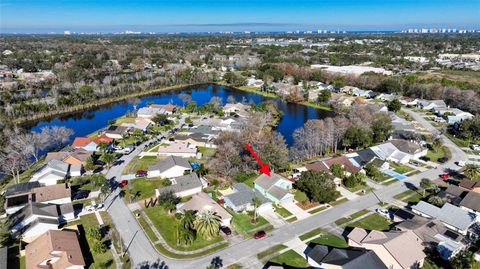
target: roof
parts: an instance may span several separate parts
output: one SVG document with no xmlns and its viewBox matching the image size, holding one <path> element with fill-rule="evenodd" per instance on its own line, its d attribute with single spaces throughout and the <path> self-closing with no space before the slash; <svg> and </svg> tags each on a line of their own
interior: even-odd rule
<svg viewBox="0 0 480 269">
<path fill-rule="evenodd" d="M 93 152 L 91 151 L 87 151 L 82 149 L 78 149 L 66 148 L 68 149 L 57 152 L 51 152 L 47 153 L 45 160 L 47 162 L 54 159 L 58 160 L 63 161 L 70 156 L 82 162 L 86 162 L 87 158 L 91 156 Z"/>
<path fill-rule="evenodd" d="M 476 181 L 468 180 L 469 179 L 465 179 L 460 182 L 459 186 L 469 190 L 472 190 L 476 188 L 480 187 L 480 182 Z"/>
<path fill-rule="evenodd" d="M 374 151 L 376 155 L 385 160 L 386 159 L 390 157 L 394 152 L 398 150 L 392 143 L 388 142 L 376 146 L 370 147 L 372 151 Z"/>
<path fill-rule="evenodd" d="M 193 133 L 189 135 L 177 135 L 174 137 L 176 141 L 185 141 L 189 139 L 191 139 L 198 142 L 207 142 L 209 141 L 208 137 L 205 137 L 205 135 L 201 133 Z"/>
<path fill-rule="evenodd" d="M 70 198 L 71 196 L 71 189 L 65 184 L 54 184 L 56 185 L 52 185 L 41 187 L 40 187 L 33 189 L 34 197 L 33 201 L 36 202 L 45 202 L 63 198 Z"/>
<path fill-rule="evenodd" d="M 405 153 L 411 154 L 412 155 L 422 150 L 422 147 L 419 145 L 415 143 L 406 140 L 396 139 L 395 139 L 390 141 L 397 149 Z"/>
<path fill-rule="evenodd" d="M 17 184 L 10 187 L 6 190 L 4 195 L 7 197 L 8 196 L 25 193 L 27 193 L 31 191 L 33 189 L 41 186 L 39 182 L 37 181 L 33 181 L 35 182 L 26 182 Z"/>
<path fill-rule="evenodd" d="M 438 196 L 450 203 L 457 205 L 461 202 L 463 198 L 467 195 L 468 191 L 463 188 L 459 187 L 455 185 L 448 185 L 447 189 L 439 192 Z"/>
<path fill-rule="evenodd" d="M 449 203 L 446 203 L 440 208 L 430 204 L 420 200 L 420 202 L 413 206 L 412 205 L 412 210 L 415 210 L 423 214 L 439 220 L 446 224 L 450 225 L 457 228 L 461 230 L 465 230 L 469 228 L 471 224 L 475 221 L 476 215 L 460 208 Z"/>
<path fill-rule="evenodd" d="M 306 255 L 311 259 L 312 259 L 319 264 L 326 264 L 340 266 L 344 269 L 355 269 L 359 268 L 366 269 L 387 269 L 387 267 L 375 253 L 375 252 L 371 250 L 359 249 L 348 249 L 332 248 L 325 246 L 321 245 L 317 245 Z"/>
<path fill-rule="evenodd" d="M 108 127 L 106 133 L 114 134 L 118 134 L 121 135 L 125 133 L 129 128 L 124 126 L 118 126 L 112 125 Z"/>
<path fill-rule="evenodd" d="M 332 165 L 336 164 L 341 165 L 350 173 L 357 173 L 361 170 L 360 168 L 355 166 L 350 162 L 348 158 L 342 155 L 343 156 L 336 157 L 323 161 L 330 169 Z"/>
<path fill-rule="evenodd" d="M 410 268 L 419 261 L 425 258 L 425 255 L 423 251 L 424 248 L 422 244 L 423 242 L 416 234 L 411 231 L 392 231 L 388 232 L 376 231 L 372 231 L 365 236 L 359 243 L 357 241 L 363 234 L 368 233 L 363 229 L 359 228 L 356 228 L 346 237 L 360 244 L 369 244 L 382 245 L 403 268 Z"/>
<path fill-rule="evenodd" d="M 323 172 L 330 172 L 329 168 L 321 161 L 315 161 L 317 162 L 310 163 L 305 165 L 305 167 L 309 170 L 311 170 Z"/>
<path fill-rule="evenodd" d="M 187 169 L 191 169 L 191 166 L 189 162 L 183 158 L 175 156 L 170 156 L 166 158 L 149 167 L 149 170 L 154 170 L 165 171 L 176 166 L 179 166 Z"/>
<path fill-rule="evenodd" d="M 72 145 L 74 147 L 84 147 L 89 144 L 89 143 L 93 141 L 90 138 L 86 137 L 76 137 L 73 142 Z"/>
<path fill-rule="evenodd" d="M 226 198 L 232 202 L 235 206 L 241 206 L 246 205 L 251 203 L 253 197 L 256 197 L 260 199 L 262 204 L 269 202 L 269 200 L 258 191 L 247 186 L 246 184 L 242 183 L 238 183 L 233 185 L 234 193 L 224 196 Z"/>
<path fill-rule="evenodd" d="M 157 189 L 161 192 L 173 191 L 175 193 L 181 192 L 187 190 L 196 189 L 194 188 L 202 187 L 202 184 L 199 178 L 195 173 L 191 173 L 191 174 L 173 178 L 170 180 L 172 181 L 172 185 L 171 185 Z"/>
<path fill-rule="evenodd" d="M 166 111 L 170 112 L 174 112 L 176 110 L 176 106 L 172 104 L 167 104 L 163 105 L 159 104 L 151 104 L 150 107 L 155 108 L 162 108 Z"/>
<path fill-rule="evenodd" d="M 377 158 L 379 157 L 372 149 L 368 148 L 361 150 L 357 152 L 357 153 L 360 158 L 362 162 L 362 164 L 360 165 L 366 164 L 375 158 Z"/>
<path fill-rule="evenodd" d="M 57 171 L 67 173 L 69 169 L 69 164 L 67 164 L 61 161 L 53 159 L 46 163 L 46 167 L 50 168 Z"/>
<path fill-rule="evenodd" d="M 98 145 L 98 144 L 103 143 L 109 144 L 114 141 L 113 140 L 113 139 L 109 137 L 104 134 L 101 134 L 103 135 L 97 137 L 92 140 L 94 143 Z"/>
<path fill-rule="evenodd" d="M 403 231 L 408 230 L 412 231 L 425 242 L 434 243 L 440 243 L 438 234 L 444 237 L 449 238 L 449 240 L 457 241 L 461 241 L 463 238 L 463 236 L 447 228 L 441 221 L 434 219 L 429 219 L 415 215 L 413 219 L 406 220 L 396 225 L 397 228 Z"/>
<path fill-rule="evenodd" d="M 33 269 L 44 268 L 39 265 L 47 260 L 51 260 L 51 269 L 60 269 L 72 266 L 86 266 L 76 233 L 72 231 L 49 230 L 27 245 L 25 250 L 26 260 L 26 269 Z"/>
<path fill-rule="evenodd" d="M 187 143 L 174 143 L 164 146 L 160 146 L 158 150 L 159 153 L 196 153 L 198 149 L 194 148 L 190 148 Z"/>
<path fill-rule="evenodd" d="M 277 185 L 278 182 L 283 180 L 289 182 L 287 179 L 282 176 L 275 173 L 271 172 L 270 176 L 267 175 L 263 173 L 258 177 L 257 178 L 254 182 L 255 185 L 258 185 L 264 189 L 271 195 L 276 198 L 280 200 L 288 194 L 291 192 L 288 188 L 281 188 L 283 187 Z"/>
<path fill-rule="evenodd" d="M 223 220 L 228 219 L 232 217 L 227 211 L 216 202 L 206 193 L 200 192 L 201 193 L 194 194 L 190 200 L 180 206 L 178 209 L 183 211 L 190 210 L 196 211 L 200 213 L 208 211 L 216 212 Z"/>
<path fill-rule="evenodd" d="M 464 198 L 461 201 L 459 205 L 470 209 L 475 211 L 480 212 L 480 194 L 475 192 L 468 192 Z"/>
<path fill-rule="evenodd" d="M 20 223 L 24 220 L 28 218 L 33 215 L 36 215 L 40 217 L 48 217 L 46 218 L 58 217 L 59 213 L 58 215 L 57 205 L 53 205 L 38 203 L 33 202 L 28 204 L 20 210 L 11 215 L 10 220 L 11 218 L 11 227 L 13 227 Z"/>
</svg>

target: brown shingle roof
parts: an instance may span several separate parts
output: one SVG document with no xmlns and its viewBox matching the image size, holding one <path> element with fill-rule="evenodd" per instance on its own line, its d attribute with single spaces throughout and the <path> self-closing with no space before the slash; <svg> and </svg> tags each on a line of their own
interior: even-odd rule
<svg viewBox="0 0 480 269">
<path fill-rule="evenodd" d="M 469 190 L 474 190 L 472 189 L 476 188 L 480 187 L 480 182 L 478 182 L 470 180 L 465 179 L 464 181 L 463 179 L 459 185 L 459 186 Z"/>
<path fill-rule="evenodd" d="M 343 156 L 333 158 L 323 161 L 330 169 L 332 165 L 335 164 L 343 165 L 344 168 L 350 173 L 357 173 L 361 170 L 360 168 L 355 166 L 349 161 L 347 157 Z"/>
<path fill-rule="evenodd" d="M 26 269 L 40 269 L 45 268 L 47 261 L 50 261 L 51 267 L 53 269 L 61 269 L 73 266 L 85 266 L 85 262 L 81 250 L 75 231 L 66 231 L 50 230 L 43 234 L 26 246 Z"/>
<path fill-rule="evenodd" d="M 461 206 L 471 209 L 475 211 L 480 212 L 480 194 L 475 192 L 469 192 L 462 200 L 460 203 L 460 207 Z"/>
<path fill-rule="evenodd" d="M 33 189 L 33 193 L 35 194 L 35 198 L 34 202 L 45 202 L 63 198 L 69 198 L 71 195 L 71 189 L 65 184 L 55 184 L 57 185 L 53 185 L 41 187 Z"/>
</svg>

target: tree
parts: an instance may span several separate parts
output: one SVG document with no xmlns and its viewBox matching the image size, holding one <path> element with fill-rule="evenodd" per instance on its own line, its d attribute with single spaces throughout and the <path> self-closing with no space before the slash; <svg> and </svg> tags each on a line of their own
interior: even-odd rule
<svg viewBox="0 0 480 269">
<path fill-rule="evenodd" d="M 216 110 L 220 108 L 222 105 L 222 98 L 221 98 L 217 96 L 212 96 L 214 97 L 211 97 L 210 101 L 208 102 L 212 104 L 214 109 Z"/>
<path fill-rule="evenodd" d="M 162 191 L 158 197 L 158 202 L 159 206 L 163 207 L 170 215 L 172 211 L 176 209 L 176 205 L 180 202 L 180 198 L 175 195 L 173 191 Z"/>
<path fill-rule="evenodd" d="M 97 147 L 98 147 L 98 148 L 101 152 L 106 153 L 109 148 L 109 144 L 108 144 L 104 142 L 100 142 Z"/>
<path fill-rule="evenodd" d="M 330 90 L 322 90 L 318 96 L 317 98 L 317 102 L 322 103 L 327 103 L 331 97 L 331 95 L 332 95 Z"/>
<path fill-rule="evenodd" d="M 180 222 L 181 226 L 185 229 L 192 230 L 194 230 L 194 222 L 196 218 L 196 212 L 192 210 L 187 210 L 181 214 L 180 217 Z"/>
<path fill-rule="evenodd" d="M 162 125 L 165 124 L 169 124 L 168 116 L 164 114 L 159 114 L 155 115 L 152 119 L 152 121 L 153 121 L 158 124 Z"/>
<path fill-rule="evenodd" d="M 476 181 L 480 181 L 480 165 L 472 164 L 468 164 L 464 166 L 464 175 L 470 179 Z"/>
<path fill-rule="evenodd" d="M 365 128 L 357 127 L 350 127 L 346 132 L 344 137 L 343 144 L 344 146 L 349 147 L 357 148 L 361 147 L 365 147 L 371 144 L 372 140 L 372 135 L 371 131 Z"/>
<path fill-rule="evenodd" d="M 442 198 L 439 196 L 435 195 L 428 197 L 428 203 L 432 204 L 438 207 L 442 207 L 445 203 L 446 201 Z"/>
<path fill-rule="evenodd" d="M 216 212 L 209 211 L 205 211 L 205 212 L 199 214 L 196 219 L 195 222 L 195 226 L 197 233 L 205 239 L 208 240 L 219 234 L 219 229 L 221 221 L 221 219 Z"/>
<path fill-rule="evenodd" d="M 100 160 L 106 163 L 108 167 L 112 167 L 111 166 L 115 160 L 115 155 L 112 153 L 104 153 L 100 156 Z"/>
<path fill-rule="evenodd" d="M 92 156 L 88 156 L 85 161 L 85 165 L 84 167 L 87 171 L 92 170 L 95 168 L 94 161 Z"/>
<path fill-rule="evenodd" d="M 257 221 L 257 213 L 258 215 L 257 210 L 258 208 L 261 204 L 261 199 L 259 197 L 255 196 L 254 196 L 251 201 L 254 208 L 253 215 L 253 223 L 256 223 Z"/>
<path fill-rule="evenodd" d="M 177 226 L 177 243 L 178 245 L 191 246 L 195 240 L 196 236 L 195 235 L 195 231 L 190 229 L 187 229 L 182 226 Z"/>
<path fill-rule="evenodd" d="M 103 184 L 100 188 L 100 193 L 102 198 L 102 202 L 104 202 L 109 192 L 109 188 L 108 184 L 104 183 L 106 184 Z"/>
<path fill-rule="evenodd" d="M 106 251 L 106 249 L 105 245 L 102 241 L 98 241 L 94 240 L 92 245 L 91 248 L 94 253 L 105 253 Z"/>
<path fill-rule="evenodd" d="M 310 201 L 318 202 L 323 203 L 327 203 L 336 200 L 340 195 L 338 191 L 336 191 L 336 186 L 334 182 L 330 179 L 330 175 L 328 173 L 316 171 L 311 170 L 311 171 L 302 172 L 299 180 L 295 182 L 296 188 L 300 190 L 306 194 Z"/>
<path fill-rule="evenodd" d="M 442 146 L 442 142 L 440 138 L 435 138 L 432 143 L 432 147 L 435 152 L 438 152 L 438 149 Z"/>
<path fill-rule="evenodd" d="M 468 250 L 464 250 L 457 254 L 451 261 L 453 268 L 460 269 L 470 269 L 472 268 L 472 264 L 475 262 L 474 253 Z"/>
<path fill-rule="evenodd" d="M 432 183 L 429 179 L 425 178 L 422 178 L 420 184 L 420 186 L 423 190 L 423 197 L 425 197 L 426 190 L 430 189 L 432 187 Z"/>
<path fill-rule="evenodd" d="M 392 125 L 392 121 L 389 115 L 384 113 L 379 113 L 375 114 L 372 122 L 371 127 L 373 134 L 373 141 L 374 143 L 378 143 L 383 142 L 388 139 L 391 134 L 393 129 Z"/>
<path fill-rule="evenodd" d="M 0 247 L 5 247 L 9 241 L 10 239 L 10 235 L 11 233 L 9 229 L 10 225 L 8 219 L 9 218 L 1 218 L 0 221 Z"/>
<path fill-rule="evenodd" d="M 343 166 L 339 164 L 335 163 L 336 164 L 332 164 L 332 166 L 330 168 L 331 171 L 334 176 L 341 179 L 345 177 L 345 170 L 344 166 Z"/>
<path fill-rule="evenodd" d="M 364 184 L 364 181 L 365 177 L 363 173 L 354 173 L 356 174 L 352 174 L 346 178 L 345 179 L 343 182 L 346 187 L 349 188 L 354 188 L 358 185 L 360 184 Z"/>
<path fill-rule="evenodd" d="M 389 111 L 397 112 L 400 111 L 401 107 L 401 102 L 397 99 L 395 99 L 393 100 L 389 102 L 388 101 L 387 107 Z"/>
<path fill-rule="evenodd" d="M 378 181 L 381 177 L 382 172 L 374 165 L 371 163 L 369 163 L 364 167 L 367 175 L 368 176 L 376 181 Z"/>
<path fill-rule="evenodd" d="M 90 227 L 92 228 L 87 229 L 86 233 L 87 237 L 93 240 L 99 241 L 102 240 L 102 235 L 99 229 L 95 227 Z"/>
</svg>

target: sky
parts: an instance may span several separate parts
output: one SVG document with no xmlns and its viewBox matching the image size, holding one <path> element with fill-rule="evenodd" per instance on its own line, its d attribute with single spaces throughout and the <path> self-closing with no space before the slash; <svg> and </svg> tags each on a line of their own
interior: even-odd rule
<svg viewBox="0 0 480 269">
<path fill-rule="evenodd" d="M 480 29 L 480 0 L 307 0 L 191 0 L 15 0 L 0 0 L 0 33 L 35 33 L 62 32 L 66 30 L 78 32 L 118 32 L 126 30 L 148 32 L 193 32 L 216 31 L 276 31 L 325 29 L 330 30 L 400 30 L 410 28 L 453 28 Z"/>
</svg>

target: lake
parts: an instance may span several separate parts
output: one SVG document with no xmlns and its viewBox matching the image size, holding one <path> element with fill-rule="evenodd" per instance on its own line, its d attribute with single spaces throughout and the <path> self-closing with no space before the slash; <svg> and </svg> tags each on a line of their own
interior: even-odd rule
<svg viewBox="0 0 480 269">
<path fill-rule="evenodd" d="M 240 103 L 244 97 L 247 101 L 252 100 L 257 104 L 265 100 L 272 99 L 278 103 L 278 108 L 283 112 L 283 116 L 276 129 L 285 137 L 287 145 L 293 145 L 293 140 L 292 135 L 295 129 L 303 126 L 304 122 L 310 119 L 320 119 L 331 116 L 332 112 L 318 109 L 299 104 L 289 103 L 281 100 L 243 91 L 225 86 L 215 85 L 198 85 L 193 88 L 187 88 L 174 90 L 160 93 L 155 95 L 139 97 L 140 103 L 137 108 L 145 106 L 149 103 L 165 104 L 171 103 L 182 106 L 182 102 L 179 97 L 179 93 L 188 93 L 199 106 L 210 101 L 211 97 L 216 96 L 220 97 L 225 105 L 229 96 L 233 96 Z M 64 115 L 56 117 L 47 121 L 41 121 L 31 126 L 31 130 L 35 131 L 39 131 L 42 127 L 58 125 L 73 129 L 75 133 L 72 139 L 76 136 L 85 136 L 94 132 L 106 126 L 110 120 L 120 117 L 133 110 L 133 104 L 126 102 L 121 102 L 105 106 L 94 110 L 81 113 L 76 113 L 72 115 Z"/>
</svg>

